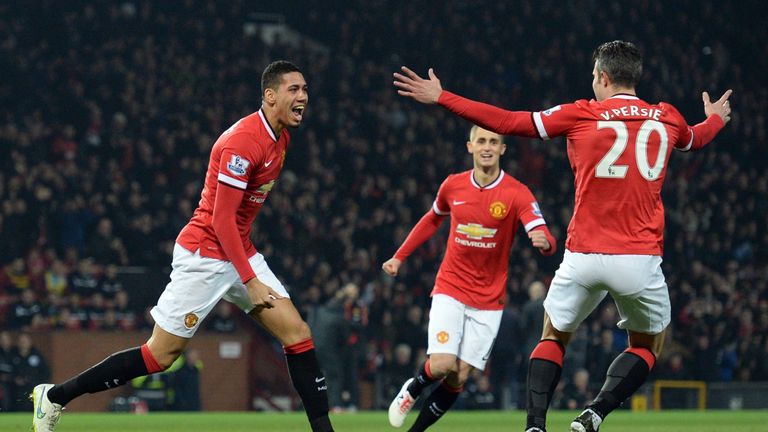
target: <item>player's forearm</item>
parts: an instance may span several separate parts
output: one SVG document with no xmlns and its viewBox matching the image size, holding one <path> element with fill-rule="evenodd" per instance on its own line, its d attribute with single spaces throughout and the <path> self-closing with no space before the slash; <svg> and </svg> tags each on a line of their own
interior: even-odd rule
<svg viewBox="0 0 768 432">
<path fill-rule="evenodd" d="M 212 219 L 212 226 L 224 253 L 235 268 L 244 284 L 245 283 L 256 276 L 250 264 L 238 230 L 235 217 L 237 209 L 237 206 L 242 198 L 242 191 L 220 184 L 217 193 Z"/>
<path fill-rule="evenodd" d="M 714 114 L 709 116 L 706 120 L 692 127 L 693 135 L 693 142 L 692 140 L 691 150 L 695 151 L 701 149 L 714 139 L 714 138 L 725 125 L 723 121 L 719 115 Z"/>
<path fill-rule="evenodd" d="M 471 100 L 444 90 L 438 99 L 438 103 L 455 114 L 486 129 L 500 134 L 521 136 L 535 138 L 539 137 L 532 119 L 532 113 L 527 111 L 511 111 L 502 109 L 495 106 Z"/>
<path fill-rule="evenodd" d="M 540 253 L 545 256 L 550 256 L 557 252 L 557 244 L 556 240 L 549 230 L 545 224 L 540 226 L 533 229 L 536 230 L 541 230 L 545 235 L 550 246 L 550 248 L 545 250 L 540 249 Z"/>
<path fill-rule="evenodd" d="M 413 228 L 403 243 L 393 257 L 403 262 L 409 256 L 420 246 L 436 233 L 444 217 L 436 214 L 433 210 L 429 210 L 419 221 Z"/>
</svg>

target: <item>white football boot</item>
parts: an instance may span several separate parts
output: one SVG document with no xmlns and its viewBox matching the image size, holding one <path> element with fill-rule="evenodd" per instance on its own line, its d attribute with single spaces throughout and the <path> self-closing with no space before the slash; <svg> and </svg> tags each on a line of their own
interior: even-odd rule
<svg viewBox="0 0 768 432">
<path fill-rule="evenodd" d="M 33 402 L 33 419 L 32 430 L 35 432 L 53 432 L 58 422 L 63 409 L 62 405 L 57 404 L 50 401 L 47 394 L 49 390 L 53 387 L 53 384 L 38 384 L 33 390 L 30 396 Z"/>
<path fill-rule="evenodd" d="M 418 398 L 413 398 L 408 391 L 408 387 L 415 378 L 411 378 L 406 381 L 399 392 L 390 405 L 388 413 L 389 423 L 394 427 L 401 427 L 410 411 Z"/>
</svg>

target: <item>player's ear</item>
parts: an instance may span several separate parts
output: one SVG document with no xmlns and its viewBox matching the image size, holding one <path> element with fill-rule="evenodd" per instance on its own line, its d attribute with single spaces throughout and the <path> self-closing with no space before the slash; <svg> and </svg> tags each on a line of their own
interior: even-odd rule
<svg viewBox="0 0 768 432">
<path fill-rule="evenodd" d="M 466 145 L 468 153 L 472 154 L 472 143 L 471 141 L 467 141 Z"/>
<path fill-rule="evenodd" d="M 506 154 L 505 153 L 507 146 L 506 144 L 502 142 L 501 145 L 500 155 Z"/>
<path fill-rule="evenodd" d="M 600 71 L 601 84 L 605 87 L 607 87 L 611 85 L 612 84 L 610 76 L 604 71 Z"/>
<path fill-rule="evenodd" d="M 275 90 L 271 88 L 267 88 L 264 92 L 263 97 L 264 100 L 267 104 L 272 105 L 275 103 L 276 99 L 276 94 Z"/>
</svg>

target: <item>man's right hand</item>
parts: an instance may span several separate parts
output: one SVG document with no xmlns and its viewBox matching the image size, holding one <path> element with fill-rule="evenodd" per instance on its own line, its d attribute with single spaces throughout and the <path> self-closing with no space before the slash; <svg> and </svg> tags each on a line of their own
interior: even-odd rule
<svg viewBox="0 0 768 432">
<path fill-rule="evenodd" d="M 428 71 L 428 79 L 421 78 L 418 74 L 403 65 L 401 68 L 402 73 L 395 72 L 394 75 L 395 80 L 393 84 L 398 88 L 398 94 L 402 96 L 410 97 L 419 102 L 427 104 L 436 104 L 443 90 L 440 81 L 435 74 L 431 67 Z"/>
<path fill-rule="evenodd" d="M 397 275 L 400 267 L 403 262 L 396 258 L 392 258 L 383 263 L 382 268 L 387 274 L 393 277 Z"/>
<path fill-rule="evenodd" d="M 283 298 L 282 296 L 278 294 L 271 288 L 254 277 L 245 284 L 250 298 L 256 308 L 274 308 L 272 301 Z"/>
<path fill-rule="evenodd" d="M 728 100 L 733 91 L 729 89 L 722 96 L 722 97 L 713 103 L 710 99 L 708 92 L 703 92 L 702 97 L 703 98 L 705 114 L 707 118 L 714 114 L 720 116 L 724 124 L 727 124 L 730 120 L 731 108 Z"/>
</svg>

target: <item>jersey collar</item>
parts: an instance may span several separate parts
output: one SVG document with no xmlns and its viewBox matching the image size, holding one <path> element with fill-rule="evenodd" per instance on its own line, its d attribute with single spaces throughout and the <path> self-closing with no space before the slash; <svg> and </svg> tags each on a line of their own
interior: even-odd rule
<svg viewBox="0 0 768 432">
<path fill-rule="evenodd" d="M 261 108 L 257 111 L 259 115 L 265 128 L 268 132 L 272 139 L 277 143 L 277 139 L 273 130 L 271 126 L 265 116 Z"/>
<path fill-rule="evenodd" d="M 607 99 L 614 99 L 612 98 L 620 99 L 637 100 L 640 98 L 634 95 L 622 93 L 619 93 L 614 95 Z"/>
<path fill-rule="evenodd" d="M 483 190 L 492 189 L 500 184 L 505 174 L 502 168 L 500 171 L 498 177 L 491 183 L 484 187 L 479 185 L 474 178 L 474 170 L 470 171 L 470 178 L 472 185 L 476 188 Z"/>
</svg>

